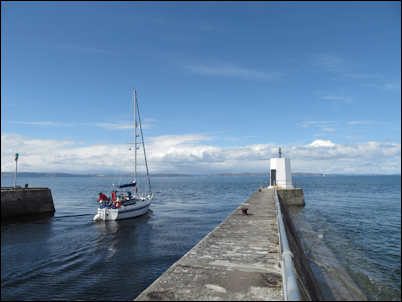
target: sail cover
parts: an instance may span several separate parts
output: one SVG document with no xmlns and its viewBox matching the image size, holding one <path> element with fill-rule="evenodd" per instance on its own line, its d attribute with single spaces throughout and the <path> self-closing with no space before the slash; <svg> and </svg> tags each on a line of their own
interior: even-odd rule
<svg viewBox="0 0 402 302">
<path fill-rule="evenodd" d="M 136 182 L 134 180 L 134 182 L 127 184 L 120 185 L 119 188 L 131 187 L 135 187 L 136 186 Z"/>
</svg>

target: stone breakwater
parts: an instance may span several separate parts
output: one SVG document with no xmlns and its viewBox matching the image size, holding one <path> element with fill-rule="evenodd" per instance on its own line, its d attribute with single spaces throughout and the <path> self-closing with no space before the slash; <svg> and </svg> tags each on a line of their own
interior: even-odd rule
<svg viewBox="0 0 402 302">
<path fill-rule="evenodd" d="M 278 228 L 277 213 L 272 189 L 261 188 L 235 210 L 218 226 L 205 237 L 138 296 L 135 300 L 250 300 L 284 300 L 281 265 L 281 253 Z M 293 238 L 288 241 L 294 257 L 299 264 L 295 265 L 298 277 L 298 283 L 303 299 L 320 300 L 321 297 L 298 241 Z M 294 229 L 289 234 L 294 235 Z M 284 221 L 287 226 L 289 221 Z M 281 204 L 281 208 L 287 205 Z"/>
<path fill-rule="evenodd" d="M 43 215 L 53 215 L 55 211 L 52 195 L 50 189 L 46 188 L 34 188 L 36 187 L 26 188 L 1 187 L 1 215 L 2 219 L 10 219 Z"/>
</svg>

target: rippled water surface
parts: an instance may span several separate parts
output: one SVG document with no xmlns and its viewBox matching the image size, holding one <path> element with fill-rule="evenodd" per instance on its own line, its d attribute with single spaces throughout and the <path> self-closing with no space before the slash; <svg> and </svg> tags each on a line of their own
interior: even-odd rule
<svg viewBox="0 0 402 302">
<path fill-rule="evenodd" d="M 110 192 L 113 177 L 42 177 L 20 178 L 18 183 L 51 187 L 56 210 L 55 217 L 33 221 L 1 225 L 1 274 L 2 300 L 132 300 L 210 231 L 266 181 L 267 177 L 259 176 L 201 177 L 156 177 L 152 179 L 155 198 L 147 215 L 138 218 L 106 223 L 95 223 L 91 220 L 96 212 L 98 191 Z M 303 177 L 298 175 L 293 181 L 304 189 L 307 206 L 293 214 L 309 256 L 315 266 L 336 265 L 344 267 L 367 298 L 374 300 L 400 300 L 400 247 L 401 241 L 400 176 Z M 328 247 L 328 256 L 320 249 L 320 245 Z M 13 179 L 3 179 L 5 185 L 12 185 Z"/>
<path fill-rule="evenodd" d="M 311 261 L 312 268 L 323 288 L 324 297 L 328 300 L 338 299 L 345 299 L 349 300 L 351 295 L 357 300 L 365 298 L 369 300 L 401 300 L 401 176 L 328 176 L 326 177 L 301 177 L 295 180 L 304 190 L 306 205 L 303 209 L 292 209 L 293 220 L 303 241 L 306 254 Z M 360 289 L 363 296 L 356 292 L 356 286 Z M 326 288 L 325 283 L 330 283 L 330 288 Z"/>
</svg>

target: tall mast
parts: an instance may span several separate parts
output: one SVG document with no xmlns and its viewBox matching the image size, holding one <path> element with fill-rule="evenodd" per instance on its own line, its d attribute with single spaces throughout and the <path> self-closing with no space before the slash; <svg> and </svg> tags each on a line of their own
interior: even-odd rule
<svg viewBox="0 0 402 302">
<path fill-rule="evenodd" d="M 137 104 L 136 89 L 134 92 L 134 138 L 135 142 L 134 143 L 135 154 L 135 158 L 134 167 L 135 165 L 134 174 L 134 180 L 136 183 L 137 169 L 136 171 L 137 165 Z"/>
<path fill-rule="evenodd" d="M 152 193 L 151 185 L 150 181 L 149 172 L 146 155 L 145 144 L 143 135 L 141 119 L 140 112 L 138 107 L 138 103 L 137 102 L 138 117 L 139 121 L 139 125 L 141 136 L 142 143 L 144 155 L 146 169 L 148 184 L 149 189 L 149 193 L 153 194 Z"/>
</svg>

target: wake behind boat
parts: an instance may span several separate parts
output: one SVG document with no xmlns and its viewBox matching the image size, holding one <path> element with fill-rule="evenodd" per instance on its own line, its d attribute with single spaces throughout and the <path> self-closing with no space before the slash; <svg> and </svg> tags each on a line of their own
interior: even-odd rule
<svg viewBox="0 0 402 302">
<path fill-rule="evenodd" d="M 92 220 L 97 221 L 117 220 L 131 218 L 145 214 L 150 207 L 153 196 L 151 189 L 151 185 L 150 181 L 144 141 L 138 104 L 137 100 L 136 91 L 134 91 L 134 149 L 135 153 L 134 164 L 134 172 L 133 179 L 131 182 L 118 186 L 118 188 L 123 190 L 113 190 L 111 193 L 111 199 L 101 192 L 98 201 L 100 204 L 97 213 Z M 142 145 L 143 148 L 148 188 L 148 192 L 138 193 L 137 174 L 137 155 L 138 145 Z M 141 142 L 137 143 L 137 137 L 141 136 Z M 139 125 L 140 135 L 137 135 L 137 129 Z M 137 121 L 137 113 L 138 115 L 138 124 Z"/>
</svg>

